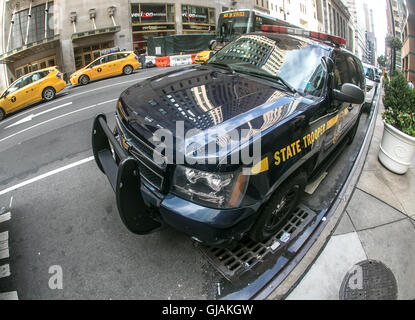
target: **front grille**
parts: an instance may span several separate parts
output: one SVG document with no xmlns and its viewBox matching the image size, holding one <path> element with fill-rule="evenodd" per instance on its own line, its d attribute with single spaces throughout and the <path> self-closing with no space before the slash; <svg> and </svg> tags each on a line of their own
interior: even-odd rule
<svg viewBox="0 0 415 320">
<path fill-rule="evenodd" d="M 123 136 L 126 141 L 126 143 L 129 147 L 129 152 L 139 163 L 139 167 L 140 175 L 143 179 L 145 183 L 146 182 L 152 186 L 159 191 L 163 191 L 165 186 L 164 183 L 164 177 L 166 173 L 166 165 L 160 165 L 154 162 L 153 158 L 153 154 L 154 150 L 146 143 L 131 132 L 126 127 L 119 118 L 116 114 L 116 121 L 118 130 L 119 128 L 119 133 Z"/>
</svg>

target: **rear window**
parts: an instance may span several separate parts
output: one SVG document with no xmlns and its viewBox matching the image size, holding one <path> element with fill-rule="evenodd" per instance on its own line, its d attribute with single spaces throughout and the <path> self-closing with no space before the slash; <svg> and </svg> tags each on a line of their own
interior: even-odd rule
<svg viewBox="0 0 415 320">
<path fill-rule="evenodd" d="M 121 53 L 123 54 L 118 54 L 117 57 L 118 59 L 122 59 L 128 57 L 129 55 L 129 53 Z"/>
<path fill-rule="evenodd" d="M 374 81 L 374 72 L 373 68 L 365 66 L 364 65 L 364 70 L 366 78 L 370 80 Z"/>
</svg>

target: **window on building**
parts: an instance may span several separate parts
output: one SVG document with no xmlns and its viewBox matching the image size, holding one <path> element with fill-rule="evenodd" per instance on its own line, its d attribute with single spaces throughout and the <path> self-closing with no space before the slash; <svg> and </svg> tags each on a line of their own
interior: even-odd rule
<svg viewBox="0 0 415 320">
<path fill-rule="evenodd" d="M 31 18 L 29 23 L 29 9 L 27 9 L 17 12 L 14 16 L 14 23 L 12 27 L 12 34 L 9 49 L 13 49 L 18 48 L 25 44 L 28 22 L 29 24 L 28 36 L 26 45 L 40 40 L 45 39 L 45 16 L 47 13 L 47 21 L 53 21 L 53 2 L 48 2 L 48 14 L 45 10 L 47 5 L 43 4 L 32 7 Z M 46 28 L 46 38 L 54 37 L 53 23 L 47 23 Z"/>
</svg>

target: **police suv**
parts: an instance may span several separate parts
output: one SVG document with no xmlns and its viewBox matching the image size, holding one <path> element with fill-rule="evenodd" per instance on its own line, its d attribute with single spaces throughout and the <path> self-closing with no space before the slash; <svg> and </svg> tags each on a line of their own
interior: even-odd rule
<svg viewBox="0 0 415 320">
<path fill-rule="evenodd" d="M 262 26 L 262 31 L 241 36 L 221 49 L 205 63 L 167 72 L 138 83 L 123 92 L 118 101 L 115 115 L 116 127 L 110 131 L 105 115 L 101 114 L 95 118 L 92 136 L 93 153 L 98 166 L 107 177 L 115 193 L 119 214 L 126 227 L 135 234 L 148 234 L 165 223 L 185 233 L 195 240 L 209 245 L 226 246 L 246 235 L 257 241 L 265 241 L 281 229 L 299 202 L 305 186 L 326 164 L 338 145 L 352 141 L 356 132 L 365 95 L 365 77 L 361 60 L 341 47 L 345 44 L 344 39 L 324 34 L 277 26 Z"/>
</svg>

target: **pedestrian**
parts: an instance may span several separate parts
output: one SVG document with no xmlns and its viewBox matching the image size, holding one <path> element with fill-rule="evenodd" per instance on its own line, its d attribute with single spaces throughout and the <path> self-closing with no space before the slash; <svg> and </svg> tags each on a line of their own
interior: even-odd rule
<svg viewBox="0 0 415 320">
<path fill-rule="evenodd" d="M 414 89 L 414 85 L 412 81 L 410 81 L 409 80 L 408 85 L 411 89 Z"/>
</svg>

